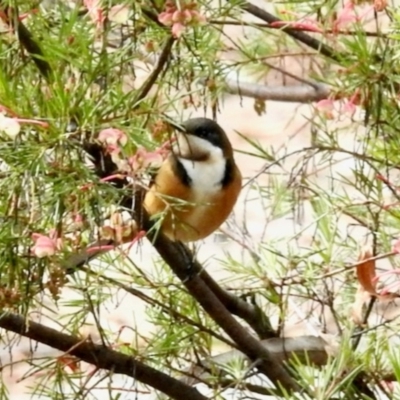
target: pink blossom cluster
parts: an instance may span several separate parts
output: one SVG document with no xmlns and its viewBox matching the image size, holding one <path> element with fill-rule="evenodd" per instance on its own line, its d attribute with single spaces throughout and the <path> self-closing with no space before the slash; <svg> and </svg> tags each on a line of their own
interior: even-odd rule
<svg viewBox="0 0 400 400">
<path fill-rule="evenodd" d="M 62 240 L 59 238 L 57 238 L 57 233 L 53 228 L 48 235 L 45 235 L 37 233 L 32 233 L 32 239 L 35 243 L 33 247 L 31 248 L 32 254 L 39 258 L 49 257 L 53 256 L 62 249 Z"/>
<path fill-rule="evenodd" d="M 348 99 L 341 99 L 338 101 L 332 98 L 323 99 L 316 103 L 316 109 L 320 115 L 326 119 L 336 119 L 341 115 L 346 114 L 351 117 L 355 114 L 357 107 L 359 104 L 359 92 L 357 91 Z"/>
<path fill-rule="evenodd" d="M 336 33 L 348 29 L 351 24 L 362 22 L 368 15 L 372 16 L 374 11 L 379 12 L 384 10 L 387 6 L 387 0 L 374 0 L 373 5 L 357 11 L 354 0 L 346 0 L 343 6 L 337 13 L 336 17 L 333 21 L 331 27 L 331 32 Z M 280 13 L 293 16 L 298 20 L 292 21 L 280 21 L 272 22 L 269 26 L 278 28 L 285 27 L 289 27 L 295 29 L 319 33 L 324 33 L 326 30 L 318 21 L 313 18 L 300 16 L 296 13 L 284 10 Z"/>
<path fill-rule="evenodd" d="M 121 169 L 134 174 L 138 173 L 149 168 L 156 168 L 160 166 L 168 153 L 168 149 L 170 145 L 170 140 L 155 151 L 149 151 L 140 146 L 134 155 L 124 159 L 120 157 L 122 149 L 127 143 L 127 135 L 122 130 L 114 128 L 108 128 L 103 130 L 99 134 L 98 139 L 106 148 L 113 158 L 114 161 Z"/>
<path fill-rule="evenodd" d="M 165 4 L 165 11 L 159 14 L 158 19 L 162 24 L 166 26 L 171 27 L 172 35 L 177 38 L 181 36 L 188 26 L 192 25 L 201 24 L 206 21 L 205 16 L 199 13 L 196 2 L 190 2 L 186 3 L 182 0 L 179 4 L 179 8 L 176 4 L 174 0 L 167 0 Z"/>
<path fill-rule="evenodd" d="M 105 147 L 107 152 L 111 155 L 118 166 L 124 166 L 124 172 L 135 175 L 149 168 L 159 167 L 169 152 L 171 141 L 167 142 L 154 151 L 148 151 L 142 147 L 139 147 L 135 154 L 127 158 L 121 156 L 123 148 L 128 143 L 128 137 L 125 132 L 119 129 L 110 127 L 100 131 L 98 137 L 98 141 Z M 104 238 L 112 238 L 121 243 L 125 243 L 134 236 L 132 243 L 138 240 L 139 236 L 143 236 L 143 232 L 137 232 L 137 227 L 134 221 L 126 214 L 117 211 L 113 211 L 109 220 L 106 220 L 104 225 L 101 230 L 101 236 Z M 32 233 L 32 239 L 35 243 L 31 248 L 31 253 L 38 258 L 52 257 L 62 250 L 63 246 L 63 240 L 57 237 L 56 231 L 53 228 L 47 235 L 39 233 Z M 78 226 L 82 226 L 83 218 L 79 213 L 74 218 L 74 224 Z M 89 183 L 80 188 L 83 190 L 89 189 L 92 185 Z M 117 175 L 103 178 L 103 181 L 111 180 Z M 1 117 L 0 119 L 0 131 L 1 129 Z M 107 246 L 112 248 L 115 246 Z M 98 250 L 92 248 L 91 250 Z"/>
<path fill-rule="evenodd" d="M 120 244 L 130 242 L 133 240 L 137 240 L 138 236 L 142 237 L 143 233 L 138 231 L 138 227 L 136 221 L 132 217 L 131 213 L 125 210 L 120 211 L 116 207 L 112 207 L 110 217 L 104 221 L 103 225 L 100 229 L 100 238 L 108 240 L 112 240 L 116 243 Z"/>
<path fill-rule="evenodd" d="M 87 10 L 90 18 L 95 25 L 98 30 L 103 28 L 104 23 L 107 17 L 109 21 L 120 23 L 124 23 L 128 20 L 130 15 L 132 11 L 131 8 L 126 5 L 121 4 L 113 6 L 106 12 L 104 7 L 102 5 L 102 0 L 84 0 L 83 3 Z"/>
</svg>

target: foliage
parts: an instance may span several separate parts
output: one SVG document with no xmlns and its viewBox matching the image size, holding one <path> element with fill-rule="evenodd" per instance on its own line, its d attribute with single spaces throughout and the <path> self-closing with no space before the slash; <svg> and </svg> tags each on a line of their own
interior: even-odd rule
<svg viewBox="0 0 400 400">
<path fill-rule="evenodd" d="M 1 1 L 0 80 L 0 154 L 1 166 L 0 295 L 3 353 L 1 399 L 16 396 L 6 391 L 12 369 L 33 396 L 48 398 L 132 398 L 154 398 L 154 388 L 161 389 L 162 379 L 154 376 L 149 381 L 118 375 L 114 364 L 86 364 L 74 356 L 81 343 L 97 343 L 175 378 L 190 375 L 187 368 L 231 346 L 250 354 L 198 299 L 190 286 L 167 262 L 157 245 L 135 235 L 136 224 L 125 225 L 126 214 L 131 212 L 122 199 L 131 196 L 130 188 L 112 184 L 88 155 L 86 143 L 96 143 L 113 161 L 124 162 L 138 187 L 147 188 L 148 170 L 166 154 L 163 144 L 169 137 L 166 121 L 180 121 L 195 113 L 217 116 L 231 98 L 226 93 L 249 93 L 248 82 L 258 83 L 254 94 L 254 119 L 270 116 L 271 100 L 280 100 L 284 90 L 292 91 L 295 103 L 298 87 L 313 91 L 298 110 L 310 133 L 300 146 L 291 131 L 281 145 L 269 145 L 266 137 L 257 140 L 248 132 L 228 132 L 231 139 L 241 138 L 237 154 L 258 168 L 247 169 L 239 210 L 223 230 L 225 241 L 214 255 L 212 241 L 194 247 L 195 253 L 224 291 L 217 300 L 243 325 L 242 338 L 248 330 L 261 339 L 284 336 L 293 328 L 325 339 L 333 356 L 318 370 L 310 360 L 291 359 L 287 368 L 301 392 L 291 393 L 287 384 L 273 388 L 254 358 L 252 365 L 235 359 L 212 366 L 201 390 L 210 398 L 267 398 L 268 394 L 285 398 L 396 398 L 400 365 L 397 344 L 396 275 L 387 273 L 377 286 L 365 275 L 364 266 L 374 275 L 398 265 L 397 250 L 391 242 L 398 238 L 398 169 L 399 12 L 381 0 L 369 3 L 301 1 L 263 2 L 259 7 L 243 1 L 87 1 L 76 2 Z M 33 339 L 28 327 L 17 330 L 10 316 L 17 314 L 78 339 L 70 351 L 48 352 L 20 335 Z M 113 250 L 91 264 L 70 269 L 71 256 L 110 232 L 119 234 Z M 129 320 L 129 327 L 109 317 L 118 310 Z M 257 228 L 247 222 L 247 215 L 260 210 Z M 275 74 L 280 74 L 277 84 L 264 94 Z M 390 285 L 390 296 L 379 285 Z M 329 95 L 318 96 L 327 86 Z M 212 286 L 203 273 L 202 282 Z"/>
</svg>

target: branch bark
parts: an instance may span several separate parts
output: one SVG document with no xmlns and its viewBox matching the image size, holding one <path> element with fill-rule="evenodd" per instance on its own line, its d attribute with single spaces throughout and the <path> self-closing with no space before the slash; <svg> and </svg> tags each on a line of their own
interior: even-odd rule
<svg viewBox="0 0 400 400">
<path fill-rule="evenodd" d="M 303 363 L 318 366 L 326 365 L 328 358 L 328 353 L 327 349 L 329 345 L 321 337 L 311 336 L 299 336 L 301 337 L 283 338 L 276 338 L 264 340 L 261 342 L 265 347 L 275 358 L 281 362 L 287 362 L 294 356 Z M 200 361 L 199 365 L 193 365 L 187 372 L 188 375 L 181 379 L 182 382 L 192 385 L 216 376 L 220 377 L 224 375 L 223 370 L 218 366 L 223 366 L 235 360 L 245 360 L 249 361 L 247 357 L 241 352 L 237 350 L 231 350 L 208 359 Z"/>
<path fill-rule="evenodd" d="M 317 83 L 313 83 L 313 86 L 284 86 L 276 87 L 266 86 L 248 82 L 243 82 L 231 80 L 225 80 L 225 91 L 231 94 L 263 100 L 268 100 L 288 102 L 295 102 L 306 103 L 318 101 L 327 98 L 330 93 L 329 86 Z"/>
<path fill-rule="evenodd" d="M 299 386 L 291 377 L 288 372 L 280 362 L 264 347 L 260 341 L 249 333 L 231 314 L 224 305 L 196 272 L 197 268 L 199 267 L 193 259 L 193 255 L 181 244 L 172 242 L 160 233 L 156 235 L 149 233 L 148 236 L 152 241 L 153 245 L 163 259 L 170 267 L 186 287 L 190 293 L 211 317 L 238 346 L 238 347 L 248 358 L 254 362 L 257 367 L 258 371 L 268 377 L 278 390 L 282 387 L 287 391 L 296 391 L 301 390 Z M 151 227 L 145 215 L 143 218 L 143 227 L 149 232 Z"/>
<path fill-rule="evenodd" d="M 0 327 L 7 330 L 47 345 L 51 347 L 75 356 L 84 361 L 100 368 L 131 377 L 164 393 L 174 399 L 181 400 L 182 398 L 198 400 L 208 400 L 195 389 L 186 384 L 167 375 L 129 356 L 110 349 L 104 346 L 95 344 L 89 339 L 83 341 L 82 339 L 74 336 L 68 335 L 59 331 L 35 322 L 25 320 L 23 316 L 10 313 L 3 313 L 0 318 Z"/>
<path fill-rule="evenodd" d="M 139 91 L 133 103 L 135 107 L 136 106 L 145 98 L 155 83 L 157 79 L 167 64 L 171 54 L 172 47 L 175 41 L 174 37 L 170 36 L 167 41 L 162 50 L 154 69 L 142 86 Z"/>
</svg>

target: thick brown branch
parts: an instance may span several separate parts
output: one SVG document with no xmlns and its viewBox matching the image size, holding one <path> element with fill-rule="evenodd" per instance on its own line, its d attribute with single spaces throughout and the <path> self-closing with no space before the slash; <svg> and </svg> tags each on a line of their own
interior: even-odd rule
<svg viewBox="0 0 400 400">
<path fill-rule="evenodd" d="M 181 400 L 181 399 L 208 400 L 195 389 L 165 374 L 150 367 L 134 358 L 110 349 L 104 346 L 95 344 L 89 340 L 82 341 L 82 339 L 63 333 L 32 321 L 27 321 L 20 315 L 9 313 L 5 313 L 0 318 L 0 327 L 26 337 L 77 357 L 86 362 L 115 373 L 129 376 L 162 392 L 174 399 Z"/>
<path fill-rule="evenodd" d="M 326 364 L 328 360 L 328 351 L 327 353 L 328 344 L 321 337 L 311 336 L 302 336 L 291 338 L 276 338 L 264 340 L 261 342 L 272 355 L 279 361 L 288 361 L 295 356 L 298 360 L 307 365 L 311 363 L 316 366 L 322 366 Z M 180 380 L 183 382 L 193 385 L 199 382 L 211 378 L 211 370 L 213 376 L 221 376 L 223 370 L 218 366 L 223 366 L 235 360 L 248 360 L 244 354 L 237 350 L 232 350 L 213 357 L 209 359 L 200 361 L 200 365 L 195 365 L 187 371 L 188 375 Z"/>
<path fill-rule="evenodd" d="M 207 285 L 199 273 L 202 269 L 201 265 L 193 259 L 193 255 L 183 244 L 170 241 L 161 234 L 155 235 L 152 224 L 142 209 L 141 201 L 143 197 L 142 191 L 138 190 L 135 195 L 134 203 L 132 196 L 125 196 L 120 204 L 127 208 L 133 210 L 139 226 L 146 231 L 155 248 L 164 260 L 181 280 L 191 294 L 211 317 L 236 344 L 241 351 L 251 360 L 255 362 L 259 371 L 269 378 L 278 388 L 283 387 L 287 390 L 300 390 L 299 386 L 295 383 L 281 363 L 276 360 L 260 342 L 260 341 L 249 333 L 231 314 L 215 293 Z M 223 290 L 219 288 L 217 292 L 223 294 Z M 261 314 L 257 317 L 262 321 Z M 92 156 L 96 159 L 96 152 Z M 214 281 L 214 288 L 218 286 Z M 207 278 L 211 283 L 211 277 Z M 221 295 L 221 299 L 226 298 Z"/>
<path fill-rule="evenodd" d="M 251 360 L 256 363 L 257 369 L 271 380 L 278 388 L 282 387 L 289 391 L 301 389 L 296 382 L 291 378 L 287 371 L 279 361 L 264 347 L 260 341 L 249 333 L 232 315 L 199 275 L 196 275 L 194 266 L 193 256 L 184 246 L 170 241 L 163 234 L 158 234 L 153 240 L 153 245 L 163 259 L 171 268 L 183 283 L 191 294 L 210 316 L 238 346 L 241 351 Z M 144 226 L 149 227 L 146 220 Z"/>
<path fill-rule="evenodd" d="M 286 86 L 274 87 L 261 85 L 253 83 L 230 80 L 226 80 L 224 89 L 229 93 L 261 100 L 268 100 L 288 102 L 296 102 L 305 103 L 318 101 L 327 98 L 330 93 L 328 86 L 316 83 L 311 86 Z"/>
<path fill-rule="evenodd" d="M 276 332 L 272 329 L 268 317 L 255 307 L 231 293 L 225 290 L 219 285 L 215 281 L 203 268 L 200 275 L 204 282 L 231 313 L 241 318 L 251 326 L 261 339 L 273 338 L 277 336 Z M 195 261 L 194 270 L 200 267 Z"/>
</svg>

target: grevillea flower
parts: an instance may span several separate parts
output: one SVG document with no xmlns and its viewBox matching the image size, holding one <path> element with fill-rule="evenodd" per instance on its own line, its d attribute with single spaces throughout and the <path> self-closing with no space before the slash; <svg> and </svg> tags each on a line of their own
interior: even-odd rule
<svg viewBox="0 0 400 400">
<path fill-rule="evenodd" d="M 84 0 L 83 3 L 84 5 L 87 9 L 90 17 L 96 26 L 98 28 L 102 26 L 105 20 L 105 16 L 102 8 L 101 7 L 101 0 Z"/>
<path fill-rule="evenodd" d="M 49 236 L 37 233 L 32 233 L 32 239 L 35 243 L 31 250 L 34 255 L 39 258 L 50 257 L 56 254 L 57 251 L 61 249 L 62 243 L 61 239 L 57 238 L 54 229 L 49 234 Z"/>
<path fill-rule="evenodd" d="M 181 0 L 179 10 L 176 4 L 171 0 L 167 0 L 165 4 L 165 11 L 159 14 L 158 19 L 162 24 L 166 26 L 171 27 L 171 31 L 174 37 L 178 38 L 182 35 L 185 30 L 187 26 L 205 23 L 205 16 L 200 13 L 197 9 L 197 3 L 193 2 L 189 3 L 185 3 Z"/>
<path fill-rule="evenodd" d="M 324 100 L 320 100 L 316 105 L 316 109 L 326 118 L 329 119 L 333 119 L 334 103 L 335 102 L 331 99 L 322 99 Z"/>
<path fill-rule="evenodd" d="M 347 0 L 342 9 L 338 12 L 336 20 L 333 23 L 333 30 L 336 31 L 342 30 L 348 27 L 348 25 L 359 22 L 365 17 L 372 11 L 373 11 L 373 7 L 367 7 L 362 13 L 358 13 L 355 9 L 355 5 L 353 0 Z"/>
<path fill-rule="evenodd" d="M 134 156 L 130 157 L 128 161 L 130 167 L 133 172 L 137 172 L 140 170 L 150 168 L 155 168 L 160 167 L 163 160 L 163 155 L 162 148 L 152 152 L 150 152 L 143 148 L 139 148 Z"/>
<path fill-rule="evenodd" d="M 101 131 L 100 132 L 98 138 L 99 141 L 105 144 L 113 146 L 119 146 L 117 145 L 125 146 L 127 142 L 127 135 L 121 130 L 114 128 L 108 128 Z"/>
<path fill-rule="evenodd" d="M 4 133 L 11 138 L 14 139 L 17 137 L 20 132 L 21 128 L 20 124 L 16 118 L 13 118 L 7 117 L 3 114 L 0 114 L 0 131 Z"/>
</svg>

